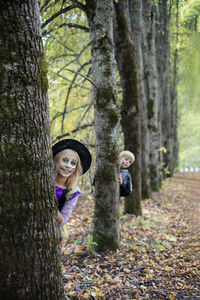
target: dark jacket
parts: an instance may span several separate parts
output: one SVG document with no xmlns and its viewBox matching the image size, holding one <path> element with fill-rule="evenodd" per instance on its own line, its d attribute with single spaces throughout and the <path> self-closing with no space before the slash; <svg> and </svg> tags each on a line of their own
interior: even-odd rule
<svg viewBox="0 0 200 300">
<path fill-rule="evenodd" d="M 132 192 L 132 179 L 130 174 L 128 170 L 126 169 L 122 169 L 121 168 L 120 173 L 122 177 L 122 185 L 120 185 L 120 196 L 125 196 L 125 197 L 130 195 Z"/>
</svg>

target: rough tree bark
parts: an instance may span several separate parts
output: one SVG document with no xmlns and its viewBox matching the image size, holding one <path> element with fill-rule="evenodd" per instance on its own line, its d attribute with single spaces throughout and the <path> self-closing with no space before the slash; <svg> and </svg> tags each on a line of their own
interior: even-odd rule
<svg viewBox="0 0 200 300">
<path fill-rule="evenodd" d="M 170 54 L 169 28 L 170 21 L 169 6 L 169 0 L 159 0 L 157 8 L 157 20 L 156 25 L 157 33 L 157 41 L 156 45 L 157 53 L 157 66 L 159 74 L 159 87 L 161 91 L 161 105 L 159 117 L 161 124 L 161 140 L 162 146 L 166 149 L 166 153 L 163 153 L 163 161 L 164 165 L 163 168 L 164 176 L 166 175 L 168 176 L 172 174 L 172 144 L 173 146 L 171 127 L 171 112 L 170 89 L 169 78 L 170 62 L 169 58 Z"/>
<path fill-rule="evenodd" d="M 122 104 L 122 128 L 124 135 L 124 139 L 125 149 L 131 151 L 135 154 L 136 160 L 134 164 L 130 168 L 130 172 L 133 179 L 134 188 L 133 189 L 133 193 L 129 196 L 125 198 L 125 202 L 124 213 L 132 213 L 136 215 L 142 215 L 141 202 L 141 128 L 139 94 L 139 87 L 137 69 L 135 48 L 132 40 L 130 20 L 128 4 L 128 0 L 124 1 L 115 2 L 115 10 L 116 14 L 115 23 L 115 34 L 116 58 L 121 79 L 123 97 Z"/>
<path fill-rule="evenodd" d="M 171 129 L 173 138 L 172 161 L 172 175 L 174 171 L 174 170 L 177 166 L 178 158 L 178 138 L 177 134 L 178 118 L 177 105 L 178 107 L 177 100 L 177 85 L 178 75 L 177 71 L 178 57 L 178 49 L 179 29 L 179 0 L 176 0 L 176 21 L 175 42 L 175 49 L 173 55 L 173 63 L 172 78 L 170 91 L 171 105 L 171 114 L 172 118 Z"/>
<path fill-rule="evenodd" d="M 143 61 L 142 46 L 142 42 L 145 30 L 144 25 L 142 13 L 142 2 L 139 0 L 129 0 L 129 9 L 130 17 L 132 32 L 132 38 L 136 51 L 136 59 L 138 72 L 139 92 L 139 96 L 141 108 L 141 185 L 142 197 L 143 199 L 151 197 L 150 181 L 149 166 L 149 138 L 148 129 L 147 108 L 147 104 L 145 92 L 144 81 L 144 70 Z"/>
<path fill-rule="evenodd" d="M 94 225 L 93 239 L 97 244 L 97 250 L 116 250 L 119 246 L 120 233 L 119 228 L 119 193 L 118 170 L 118 129 L 119 118 L 114 71 L 114 54 L 113 31 L 113 0 L 100 1 L 92 0 L 86 0 L 86 13 L 88 18 L 90 30 L 92 58 L 92 68 L 93 82 L 97 88 L 94 88 L 95 112 L 96 152 L 95 198 Z"/>
<path fill-rule="evenodd" d="M 143 0 L 143 14 L 145 29 L 143 43 L 144 68 L 145 78 L 145 88 L 147 99 L 148 126 L 149 138 L 149 157 L 150 168 L 150 184 L 153 191 L 158 190 L 160 185 L 159 174 L 158 158 L 159 144 L 159 134 L 160 130 L 158 120 L 159 103 L 158 90 L 158 78 L 156 62 L 155 36 L 155 21 L 153 9 L 153 5 L 152 0 Z"/>
<path fill-rule="evenodd" d="M 38 0 L 20 1 L 22 0 L 9 1 L 0 0 L 0 89 L 1 93 L 0 112 L 0 124 L 1 128 L 0 135 L 0 161 L 1 165 L 0 178 L 0 230 L 1 234 L 0 245 L 1 252 L 0 259 L 1 263 L 0 292 L 0 299 L 53 299 L 63 299 L 62 276 L 60 262 L 60 250 L 58 239 L 53 177 L 53 170 L 51 160 L 51 147 L 50 143 L 47 89 L 48 85 L 47 80 L 46 67 L 42 45 L 40 26 Z"/>
</svg>

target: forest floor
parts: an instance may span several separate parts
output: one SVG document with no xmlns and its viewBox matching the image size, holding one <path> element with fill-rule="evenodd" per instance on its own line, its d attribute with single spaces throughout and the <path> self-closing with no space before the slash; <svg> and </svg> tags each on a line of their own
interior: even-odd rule
<svg viewBox="0 0 200 300">
<path fill-rule="evenodd" d="M 82 196 L 67 225 L 68 235 L 62 248 L 63 252 L 63 277 L 66 291 L 67 299 L 106 299 L 110 300 L 141 299 L 184 299 L 195 300 L 200 299 L 200 225 L 200 173 L 177 173 L 174 177 L 166 182 L 160 192 L 154 194 L 154 200 L 150 199 L 142 201 L 143 216 L 137 218 L 133 215 L 123 215 L 123 203 L 121 203 L 121 249 L 115 253 L 109 252 L 101 254 L 94 253 L 92 249 L 92 243 L 90 235 L 92 230 L 93 198 L 91 194 Z"/>
</svg>

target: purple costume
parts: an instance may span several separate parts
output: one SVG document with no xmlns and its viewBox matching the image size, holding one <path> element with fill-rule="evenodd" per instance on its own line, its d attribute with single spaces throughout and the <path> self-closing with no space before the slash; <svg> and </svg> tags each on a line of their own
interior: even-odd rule
<svg viewBox="0 0 200 300">
<path fill-rule="evenodd" d="M 72 212 L 72 211 L 76 204 L 78 199 L 79 194 L 81 193 L 80 190 L 77 189 L 77 191 L 69 196 L 66 197 L 66 201 L 65 201 L 64 205 L 61 210 L 61 214 L 62 214 L 64 218 L 63 221 L 59 226 L 61 227 L 65 225 L 69 218 Z M 55 186 L 56 194 L 56 198 L 58 202 L 61 197 L 62 193 L 65 188 L 60 188 L 62 187 Z"/>
</svg>

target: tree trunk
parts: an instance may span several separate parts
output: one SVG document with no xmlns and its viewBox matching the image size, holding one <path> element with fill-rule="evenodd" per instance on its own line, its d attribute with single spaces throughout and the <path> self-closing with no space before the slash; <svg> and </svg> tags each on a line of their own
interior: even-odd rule
<svg viewBox="0 0 200 300">
<path fill-rule="evenodd" d="M 159 135 L 158 112 L 159 103 L 158 92 L 158 78 L 156 62 L 155 39 L 155 22 L 153 8 L 151 0 L 143 0 L 143 14 L 145 27 L 145 31 L 143 43 L 144 66 L 145 78 L 145 87 L 147 99 L 148 124 L 149 136 L 150 144 L 149 142 L 150 168 L 150 179 L 151 187 L 154 191 L 158 190 L 160 185 L 159 174 L 158 158 L 159 144 Z"/>
<path fill-rule="evenodd" d="M 132 38 L 136 51 L 136 57 L 138 73 L 139 93 L 139 99 L 141 106 L 141 185 L 142 197 L 143 199 L 151 197 L 150 181 L 149 166 L 149 136 L 147 128 L 147 105 L 145 92 L 144 81 L 144 71 L 142 49 L 142 41 L 144 33 L 144 24 L 142 16 L 142 4 L 141 0 L 129 0 L 129 7 L 130 19 L 132 31 Z"/>
<path fill-rule="evenodd" d="M 172 77 L 170 93 L 171 103 L 171 112 L 172 120 L 171 129 L 173 137 L 172 162 L 172 175 L 174 171 L 174 170 L 177 166 L 178 158 L 178 147 L 177 126 L 178 119 L 177 112 L 177 74 L 178 52 L 178 48 L 179 28 L 179 1 L 177 0 L 176 3 L 176 30 L 175 35 L 176 33 L 175 40 L 175 47 L 173 55 L 173 64 Z"/>
<path fill-rule="evenodd" d="M 116 90 L 116 83 L 114 75 L 114 57 L 113 34 L 113 2 L 109 0 L 102 1 L 86 0 L 86 11 L 89 23 L 90 30 L 92 57 L 92 69 L 93 81 L 96 87 L 94 89 L 95 111 L 96 152 L 95 198 L 94 227 L 93 235 L 93 239 L 97 244 L 97 249 L 102 251 L 107 250 L 116 250 L 119 246 L 120 233 L 119 228 L 119 193 L 118 170 L 118 145 L 119 117 Z"/>
<path fill-rule="evenodd" d="M 163 160 L 164 164 L 163 169 L 165 176 L 172 174 L 172 148 L 173 140 L 172 142 L 171 121 L 171 110 L 169 76 L 169 62 L 170 64 L 169 57 L 170 53 L 169 30 L 169 26 L 170 16 L 168 10 L 168 6 L 169 0 L 160 0 L 158 4 L 158 9 L 157 32 L 157 53 L 159 76 L 160 86 L 162 98 L 160 119 L 161 123 L 161 134 L 162 132 L 161 140 L 162 146 L 167 150 L 163 154 Z"/>
<path fill-rule="evenodd" d="M 116 56 L 121 80 L 123 97 L 122 104 L 122 128 L 124 135 L 124 139 L 125 149 L 134 153 L 136 158 L 135 163 L 130 168 L 130 173 L 133 179 L 134 188 L 133 189 L 133 193 L 129 196 L 125 198 L 125 202 L 124 213 L 132 213 L 136 215 L 141 215 L 142 211 L 141 206 L 141 127 L 139 95 L 139 87 L 137 69 L 135 48 L 132 40 L 131 29 L 128 5 L 128 0 L 126 1 L 120 1 L 115 4 L 116 17 L 115 34 Z"/>
<path fill-rule="evenodd" d="M 38 1 L 34 0 L 20 1 L 8 1 L 0 0 L 0 73 L 1 79 L 0 83 L 1 97 L 0 109 L 1 113 L 1 142 L 0 159 L 1 163 L 0 208 L 0 229 L 1 234 L 0 245 L 1 253 L 0 258 L 1 262 L 0 299 L 59 299 L 63 299 L 62 276 L 60 262 L 60 249 L 58 241 L 56 212 L 54 190 L 51 148 L 50 144 L 47 87 L 48 88 L 46 67 L 41 38 Z"/>
</svg>

